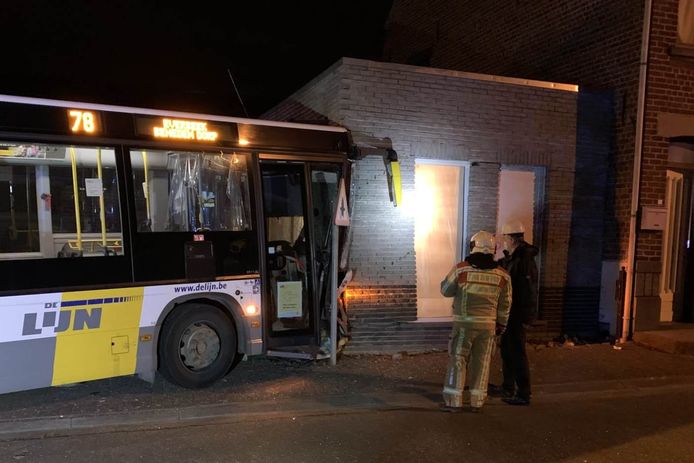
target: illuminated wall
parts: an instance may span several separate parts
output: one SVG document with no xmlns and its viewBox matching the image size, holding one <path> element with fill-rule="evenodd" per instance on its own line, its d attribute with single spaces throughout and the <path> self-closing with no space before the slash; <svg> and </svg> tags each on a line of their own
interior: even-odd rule
<svg viewBox="0 0 694 463">
<path fill-rule="evenodd" d="M 450 329 L 430 327 L 414 329 L 412 323 L 423 316 L 417 309 L 419 299 L 426 296 L 444 275 L 429 276 L 429 290 L 419 279 L 421 256 L 433 258 L 440 250 L 427 248 L 427 243 L 446 226 L 441 212 L 452 206 L 434 200 L 435 195 L 452 195 L 456 185 L 437 172 L 427 177 L 426 185 L 416 186 L 416 159 L 469 162 L 467 230 L 455 245 L 466 243 L 473 232 L 483 229 L 495 232 L 499 215 L 499 171 L 505 165 L 538 166 L 545 170 L 545 201 L 541 206 L 541 220 L 544 227 L 541 268 L 543 293 L 552 295 L 551 304 L 544 307 L 548 334 L 562 331 L 562 300 L 567 280 L 568 252 L 570 248 L 577 148 L 583 142 L 577 135 L 577 114 L 578 96 L 575 86 L 502 78 L 438 69 L 344 58 L 264 116 L 271 119 L 292 120 L 292 115 L 325 109 L 331 121 L 349 128 L 355 140 L 366 137 L 390 138 L 401 162 L 404 203 L 402 208 L 394 208 L 389 200 L 384 161 L 377 157 L 368 157 L 356 162 L 353 178 L 352 238 L 349 265 L 357 271 L 350 289 L 349 309 L 355 333 L 350 349 L 362 351 L 445 346 Z M 451 244 L 440 259 L 448 260 L 453 249 Z M 599 267 L 586 272 L 599 275 Z M 447 239 L 436 238 L 437 247 Z"/>
</svg>

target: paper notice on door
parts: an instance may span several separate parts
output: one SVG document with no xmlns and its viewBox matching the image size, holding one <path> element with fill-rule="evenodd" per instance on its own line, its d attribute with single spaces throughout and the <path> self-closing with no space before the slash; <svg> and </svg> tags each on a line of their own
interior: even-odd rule
<svg viewBox="0 0 694 463">
<path fill-rule="evenodd" d="M 103 192 L 103 187 L 101 178 L 85 178 L 85 188 L 87 197 L 97 197 L 102 196 Z"/>
<path fill-rule="evenodd" d="M 302 316 L 302 281 L 287 281 L 285 282 L 277 282 L 277 318 L 297 318 Z"/>
</svg>

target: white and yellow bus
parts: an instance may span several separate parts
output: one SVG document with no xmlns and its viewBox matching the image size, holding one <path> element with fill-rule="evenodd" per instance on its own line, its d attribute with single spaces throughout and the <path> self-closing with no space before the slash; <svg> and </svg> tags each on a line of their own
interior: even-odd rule
<svg viewBox="0 0 694 463">
<path fill-rule="evenodd" d="M 289 123 L 0 95 L 0 379 L 0 393 L 134 374 L 152 382 L 158 369 L 171 382 L 187 387 L 204 387 L 228 373 L 241 355 L 256 355 L 293 346 L 318 346 L 330 297 L 328 288 L 332 243 L 332 226 L 339 183 L 346 166 L 349 140 L 345 128 Z"/>
</svg>

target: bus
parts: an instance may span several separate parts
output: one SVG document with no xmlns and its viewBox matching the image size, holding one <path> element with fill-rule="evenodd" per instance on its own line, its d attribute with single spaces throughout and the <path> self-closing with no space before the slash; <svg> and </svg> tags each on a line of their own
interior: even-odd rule
<svg viewBox="0 0 694 463">
<path fill-rule="evenodd" d="M 330 263 L 333 258 L 333 224 L 339 188 L 348 162 L 350 136 L 345 128 L 45 99 L 0 95 L 0 366 L 0 394 L 132 374 L 153 383 L 157 370 L 172 383 L 191 388 L 206 386 L 227 374 L 242 356 L 253 356 L 297 346 L 319 346 L 330 299 Z"/>
</svg>

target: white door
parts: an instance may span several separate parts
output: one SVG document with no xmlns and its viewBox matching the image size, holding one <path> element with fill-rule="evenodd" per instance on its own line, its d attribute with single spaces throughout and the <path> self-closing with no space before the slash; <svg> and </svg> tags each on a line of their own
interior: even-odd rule
<svg viewBox="0 0 694 463">
<path fill-rule="evenodd" d="M 530 243 L 533 243 L 533 233 L 535 198 L 535 172 L 528 170 L 514 170 L 507 168 L 502 168 L 499 179 L 499 202 L 497 220 L 497 230 L 501 232 L 503 225 L 508 222 L 513 221 L 521 221 L 525 227 L 525 240 Z M 501 251 L 500 245 L 498 250 Z"/>
<path fill-rule="evenodd" d="M 425 321 L 452 316 L 452 299 L 440 296 L 440 283 L 447 273 L 462 257 L 462 241 L 465 234 L 466 207 L 465 203 L 468 169 L 468 163 L 422 160 L 417 160 L 415 167 L 414 215 L 415 219 L 415 250 L 417 281 L 417 297 L 418 319 Z"/>
<path fill-rule="evenodd" d="M 543 167 L 527 166 L 502 166 L 499 178 L 499 200 L 497 218 L 497 237 L 501 236 L 502 228 L 505 223 L 512 221 L 519 221 L 523 223 L 525 229 L 524 238 L 526 242 L 537 245 L 541 250 L 542 216 L 543 212 L 545 171 Z M 497 258 L 503 258 L 503 242 L 500 238 L 497 242 Z M 542 259 L 537 256 L 536 261 L 538 272 L 542 272 L 541 263 Z M 538 279 L 538 292 L 539 290 L 539 277 Z"/>
<path fill-rule="evenodd" d="M 663 238 L 661 285 L 660 293 L 661 301 L 660 322 L 672 322 L 673 318 L 677 285 L 678 270 L 680 258 L 680 248 L 683 210 L 684 184 L 684 177 L 681 173 L 668 170 L 666 174 L 666 195 L 667 217 Z"/>
</svg>

